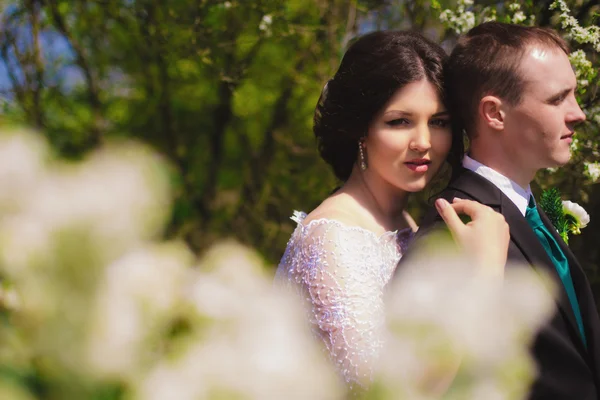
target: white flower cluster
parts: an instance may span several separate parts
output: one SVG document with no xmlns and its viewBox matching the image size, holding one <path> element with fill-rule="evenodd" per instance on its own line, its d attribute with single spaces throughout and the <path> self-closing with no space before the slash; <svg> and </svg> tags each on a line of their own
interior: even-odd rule
<svg viewBox="0 0 600 400">
<path fill-rule="evenodd" d="M 596 105 L 598 106 L 593 106 L 583 110 L 585 112 L 587 119 L 592 121 L 598 125 L 600 126 L 600 105 Z"/>
<path fill-rule="evenodd" d="M 515 2 L 508 5 L 507 8 L 509 11 L 513 13 L 513 15 L 511 18 L 511 22 L 514 24 L 518 24 L 522 23 L 526 21 L 527 17 L 523 11 L 521 10 L 521 6 L 519 3 Z"/>
<path fill-rule="evenodd" d="M 441 12 L 440 17 L 440 21 L 444 23 L 458 34 L 466 33 L 469 30 L 475 26 L 475 14 L 466 8 L 473 6 L 474 0 L 458 0 L 456 8 L 456 11 L 447 9 Z"/>
<path fill-rule="evenodd" d="M 526 21 L 527 18 L 523 11 L 522 11 L 518 10 L 520 11 L 515 12 L 511 20 L 513 24 L 519 24 L 525 21 Z"/>
<path fill-rule="evenodd" d="M 575 153 L 579 151 L 580 149 L 580 144 L 581 146 L 580 140 L 576 137 L 574 137 L 570 146 L 570 148 L 571 152 Z"/>
<path fill-rule="evenodd" d="M 520 3 L 516 2 L 514 3 L 510 3 L 507 7 L 509 11 L 514 12 L 515 12 L 521 9 L 521 7 Z"/>
<path fill-rule="evenodd" d="M 589 163 L 585 163 L 585 170 L 586 174 L 593 182 L 597 181 L 600 177 L 600 163 L 598 162 L 591 162 Z"/>
<path fill-rule="evenodd" d="M 592 104 L 592 105 L 583 109 L 584 112 L 588 121 L 598 125 L 600 128 L 600 104 L 595 103 L 597 104 Z"/>
<path fill-rule="evenodd" d="M 455 9 L 446 9 L 440 12 L 440 21 L 447 27 L 453 30 L 458 34 L 465 33 L 478 23 L 497 20 L 497 10 L 495 7 L 485 6 L 477 13 L 478 18 L 473 10 L 474 0 L 459 0 Z M 535 15 L 530 15 L 529 18 L 521 8 L 521 3 L 514 2 L 507 5 L 507 9 L 510 15 L 508 17 L 513 24 L 522 24 L 527 22 L 532 25 L 535 20 Z"/>
<path fill-rule="evenodd" d="M 570 36 L 579 43 L 589 43 L 593 45 L 595 51 L 600 52 L 600 27 L 598 26 L 592 25 L 586 28 L 581 27 L 577 19 L 571 15 L 571 12 L 568 6 L 564 0 L 555 0 L 550 6 L 550 10 L 557 9 L 561 12 L 559 17 L 563 29 L 567 29 Z"/>
<path fill-rule="evenodd" d="M 273 20 L 271 15 L 267 14 L 265 14 L 262 18 L 260 23 L 259 26 L 259 30 L 264 32 L 267 36 L 271 34 L 271 27 Z"/>
<path fill-rule="evenodd" d="M 587 58 L 586 54 L 583 50 L 579 49 L 571 53 L 569 57 L 571 63 L 575 69 L 575 72 L 578 83 L 578 89 L 584 88 L 588 86 L 591 80 L 597 75 L 597 71 L 593 67 L 592 62 Z"/>
</svg>

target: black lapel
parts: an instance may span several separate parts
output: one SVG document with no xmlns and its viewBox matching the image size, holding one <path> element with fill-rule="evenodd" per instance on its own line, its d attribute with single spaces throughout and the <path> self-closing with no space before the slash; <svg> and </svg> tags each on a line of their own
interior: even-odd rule
<svg viewBox="0 0 600 400">
<path fill-rule="evenodd" d="M 529 263 L 533 266 L 542 269 L 553 278 L 558 289 L 558 296 L 554 296 L 561 312 L 573 327 L 575 333 L 579 337 L 577 323 L 564 286 L 552 261 L 527 221 L 511 200 L 503 194 L 501 190 L 488 180 L 469 170 L 463 169 L 448 187 L 465 193 L 476 200 L 499 211 L 505 218 L 510 230 L 511 240 L 520 250 Z"/>
<path fill-rule="evenodd" d="M 463 168 L 457 175 L 455 179 L 448 184 L 448 189 L 453 189 L 464 193 L 481 203 L 497 209 L 501 204 L 501 196 L 502 192 L 488 180 L 469 170 Z"/>
<path fill-rule="evenodd" d="M 579 305 L 589 349 L 595 341 L 594 331 L 598 328 L 595 323 L 592 327 L 592 321 L 589 321 L 587 317 L 590 314 L 594 316 L 598 314 L 595 305 L 595 300 L 588 281 L 582 268 L 575 256 L 568 246 L 560 236 L 547 216 L 538 205 L 538 211 L 542 221 L 550 232 L 567 258 L 572 279 Z"/>
</svg>

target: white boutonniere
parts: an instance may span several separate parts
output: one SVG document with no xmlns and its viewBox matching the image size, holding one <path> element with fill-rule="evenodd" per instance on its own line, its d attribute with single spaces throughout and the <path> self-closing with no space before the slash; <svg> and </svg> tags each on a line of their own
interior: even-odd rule
<svg viewBox="0 0 600 400">
<path fill-rule="evenodd" d="M 569 231 L 574 234 L 579 234 L 582 232 L 579 230 L 584 228 L 588 225 L 590 221 L 590 217 L 583 207 L 576 203 L 569 201 L 562 201 L 563 208 L 563 212 L 567 221 L 569 225 Z"/>
<path fill-rule="evenodd" d="M 546 214 L 564 241 L 568 244 L 568 233 L 577 235 L 581 233 L 581 229 L 585 228 L 589 224 L 590 220 L 589 214 L 579 204 L 569 201 L 564 201 L 561 199 L 560 192 L 555 188 L 543 191 L 540 202 L 540 206 Z"/>
</svg>

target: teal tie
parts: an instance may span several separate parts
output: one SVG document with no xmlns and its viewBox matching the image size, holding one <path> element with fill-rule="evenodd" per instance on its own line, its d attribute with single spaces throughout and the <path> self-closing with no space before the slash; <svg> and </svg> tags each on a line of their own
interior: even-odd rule
<svg viewBox="0 0 600 400">
<path fill-rule="evenodd" d="M 562 251 L 554 238 L 543 223 L 538 212 L 533 196 L 531 195 L 525 218 L 534 231 L 552 261 L 563 284 L 574 313 L 579 330 L 584 344 L 587 347 L 583 324 L 579 306 L 574 287 L 569 268 L 568 260 Z"/>
</svg>

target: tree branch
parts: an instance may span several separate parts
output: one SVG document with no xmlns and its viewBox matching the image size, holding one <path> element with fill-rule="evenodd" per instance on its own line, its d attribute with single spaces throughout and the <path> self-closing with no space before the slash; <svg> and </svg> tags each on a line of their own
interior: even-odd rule
<svg viewBox="0 0 600 400">
<path fill-rule="evenodd" d="M 224 154 L 224 147 L 225 131 L 233 116 L 232 104 L 233 98 L 233 89 L 227 81 L 221 81 L 218 88 L 218 105 L 213 113 L 214 127 L 209 138 L 210 142 L 209 147 L 209 160 L 207 164 L 207 180 L 205 184 L 202 197 L 195 204 L 198 209 L 202 220 L 202 224 L 206 224 L 210 218 L 210 208 L 216 194 L 218 171 L 220 170 Z"/>
<path fill-rule="evenodd" d="M 56 0 L 47 0 L 50 10 L 50 14 L 56 27 L 59 31 L 69 42 L 75 53 L 76 59 L 76 63 L 82 71 L 88 88 L 88 100 L 93 113 L 92 134 L 90 146 L 93 146 L 102 143 L 102 131 L 101 127 L 102 117 L 102 104 L 100 98 L 100 92 L 99 85 L 85 54 L 84 48 L 67 26 L 63 17 L 58 9 Z"/>
<path fill-rule="evenodd" d="M 13 71 L 7 67 L 8 75 L 11 82 L 12 92 L 15 96 L 18 102 L 26 115 L 29 115 L 29 111 L 26 102 L 25 94 L 23 88 L 19 84 Z M 2 46 L 0 53 L 5 60 L 7 55 L 6 46 Z"/>
<path fill-rule="evenodd" d="M 345 30 L 342 41 L 342 48 L 346 48 L 347 45 L 350 40 L 356 33 L 357 8 L 356 1 L 352 1 L 349 5 L 347 21 L 346 22 Z"/>
<path fill-rule="evenodd" d="M 289 119 L 288 105 L 293 93 L 294 81 L 293 77 L 288 77 L 283 84 L 283 89 L 274 107 L 274 111 L 268 127 L 265 131 L 260 151 L 250 160 L 250 175 L 241 191 L 240 200 L 238 205 L 235 219 L 241 218 L 245 209 L 245 205 L 250 204 L 254 205 L 259 201 L 259 196 L 268 180 L 268 171 L 271 166 L 274 157 L 276 144 L 275 133 L 279 128 L 286 125 Z M 306 59 L 309 57 L 306 53 L 296 63 L 295 70 L 302 70 Z"/>
<path fill-rule="evenodd" d="M 41 103 L 41 96 L 44 85 L 44 65 L 41 58 L 39 39 L 40 30 L 39 11 L 36 0 L 26 0 L 26 6 L 30 13 L 30 20 L 32 32 L 32 51 L 33 63 L 35 67 L 34 79 L 31 80 L 36 83 L 31 87 L 32 97 L 32 112 L 36 127 L 42 129 L 44 126 L 44 115 Z"/>
<path fill-rule="evenodd" d="M 158 79 L 160 83 L 160 92 L 158 104 L 161 121 L 162 131 L 167 140 L 166 144 L 171 158 L 179 168 L 181 174 L 185 177 L 187 170 L 187 164 L 184 159 L 180 154 L 180 143 L 178 139 L 177 132 L 173 115 L 171 100 L 171 81 L 169 76 L 168 63 L 166 57 L 168 50 L 162 46 L 159 40 L 157 40 L 156 36 L 152 36 L 152 47 L 158 70 Z M 154 24 L 155 30 L 159 35 L 163 35 L 167 34 L 162 30 L 160 23 L 156 18 L 155 9 L 148 13 L 148 21 Z M 165 16 L 168 10 L 162 10 Z"/>
</svg>

